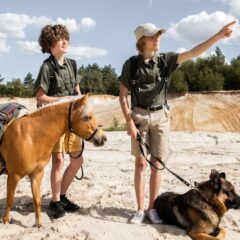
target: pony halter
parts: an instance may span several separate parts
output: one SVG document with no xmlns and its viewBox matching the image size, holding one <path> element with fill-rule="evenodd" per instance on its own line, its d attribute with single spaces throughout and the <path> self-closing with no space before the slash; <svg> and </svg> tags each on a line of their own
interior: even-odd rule
<svg viewBox="0 0 240 240">
<path fill-rule="evenodd" d="M 71 122 L 71 118 L 72 108 L 73 102 L 71 102 L 69 106 L 68 117 L 68 128 L 69 132 L 71 132 L 79 136 L 80 138 L 81 136 L 73 130 Z M 95 134 L 98 132 L 99 128 L 97 127 L 90 136 L 86 139 L 84 140 L 89 141 L 95 136 Z"/>
</svg>

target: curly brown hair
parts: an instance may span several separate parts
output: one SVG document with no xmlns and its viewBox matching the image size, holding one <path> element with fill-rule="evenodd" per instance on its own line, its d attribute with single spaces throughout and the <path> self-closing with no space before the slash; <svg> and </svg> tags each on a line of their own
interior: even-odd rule
<svg viewBox="0 0 240 240">
<path fill-rule="evenodd" d="M 52 49 L 58 40 L 64 39 L 68 41 L 69 41 L 69 33 L 66 27 L 66 26 L 58 24 L 59 25 L 46 25 L 46 26 L 42 28 L 41 33 L 38 40 L 39 44 L 41 47 L 42 54 L 43 53 L 51 53 L 51 47 Z"/>
</svg>

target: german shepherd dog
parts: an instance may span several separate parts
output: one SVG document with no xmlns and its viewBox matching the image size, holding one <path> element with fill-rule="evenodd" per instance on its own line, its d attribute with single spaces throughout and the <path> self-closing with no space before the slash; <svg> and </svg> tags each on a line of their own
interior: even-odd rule
<svg viewBox="0 0 240 240">
<path fill-rule="evenodd" d="M 178 226 L 185 229 L 190 237 L 195 240 L 224 240 L 226 235 L 226 230 L 222 227 L 219 226 L 221 220 L 223 216 L 228 209 L 236 209 L 240 208 L 240 196 L 236 194 L 234 187 L 230 182 L 226 180 L 226 175 L 215 170 L 211 170 L 210 179 L 200 183 L 196 183 L 196 189 L 192 189 L 184 194 L 179 194 L 172 192 L 167 192 L 160 195 L 155 202 L 155 207 L 159 216 L 165 223 Z"/>
</svg>

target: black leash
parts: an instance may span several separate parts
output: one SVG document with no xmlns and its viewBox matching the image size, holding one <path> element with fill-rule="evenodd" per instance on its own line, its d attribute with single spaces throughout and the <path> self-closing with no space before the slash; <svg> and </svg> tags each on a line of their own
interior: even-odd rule
<svg viewBox="0 0 240 240">
<path fill-rule="evenodd" d="M 173 175 L 179 180 L 187 186 L 192 188 L 196 188 L 193 186 L 188 182 L 181 177 L 177 174 L 168 168 L 165 164 L 160 158 L 154 157 L 163 167 L 161 168 L 157 167 L 155 164 L 150 161 L 144 153 L 143 146 L 146 148 L 147 152 L 151 153 L 150 152 L 150 148 L 143 140 L 139 133 L 137 135 L 137 140 L 139 143 L 140 151 L 143 156 L 145 159 L 150 165 L 152 167 L 157 170 L 159 170 L 161 171 L 165 169 Z"/>
<path fill-rule="evenodd" d="M 77 156 L 73 156 L 69 151 L 69 146 L 70 132 L 68 134 L 68 150 L 67 155 L 68 153 L 70 157 L 74 159 L 77 159 L 81 157 L 84 150 L 84 141 L 82 138 L 82 148 L 80 152 Z M 74 177 L 78 180 L 82 180 L 84 176 L 83 166 L 81 166 L 81 177 L 78 177 L 77 175 Z"/>
</svg>

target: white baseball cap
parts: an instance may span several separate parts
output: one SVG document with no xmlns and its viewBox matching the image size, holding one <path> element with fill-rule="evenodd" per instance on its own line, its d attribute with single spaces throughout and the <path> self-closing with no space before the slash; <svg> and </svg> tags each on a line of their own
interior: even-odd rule
<svg viewBox="0 0 240 240">
<path fill-rule="evenodd" d="M 137 27 L 134 32 L 136 39 L 137 42 L 140 41 L 138 40 L 144 36 L 149 37 L 156 35 L 157 33 L 161 33 L 161 34 L 165 32 L 166 32 L 166 30 L 161 28 L 157 28 L 154 24 L 150 23 L 147 23 L 143 24 Z"/>
</svg>

